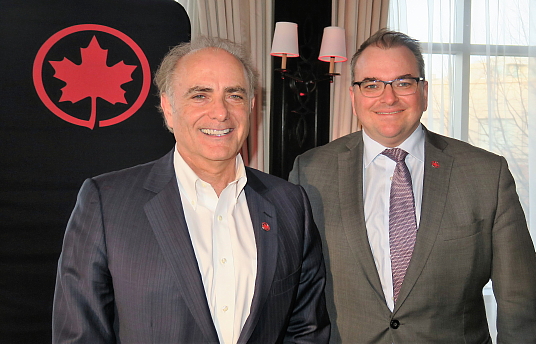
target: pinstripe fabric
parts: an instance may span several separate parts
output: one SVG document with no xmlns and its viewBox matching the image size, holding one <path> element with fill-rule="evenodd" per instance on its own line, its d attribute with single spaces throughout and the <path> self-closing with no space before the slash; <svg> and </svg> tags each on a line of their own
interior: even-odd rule
<svg viewBox="0 0 536 344">
<path fill-rule="evenodd" d="M 53 314 L 53 343 L 163 343 L 218 343 L 218 338 L 211 317 L 196 259 L 185 220 L 170 153 L 155 162 L 89 179 L 82 186 L 65 234 L 63 250 L 59 260 Z M 247 168 L 248 181 L 245 190 L 256 242 L 258 259 L 257 273 L 250 314 L 242 330 L 238 343 L 281 343 L 285 340 L 295 343 L 328 343 L 330 328 L 324 297 L 325 273 L 320 240 L 306 195 L 302 188 L 275 177 Z M 270 224 L 270 230 L 262 229 L 262 222 Z"/>
<path fill-rule="evenodd" d="M 398 297 L 403 280 L 413 252 L 417 231 L 414 199 L 411 176 L 405 161 L 405 159 L 408 153 L 400 148 L 395 148 L 391 149 L 387 149 L 381 153 L 396 162 L 396 164 L 391 184 L 389 212 L 389 237 L 392 275 L 393 279 L 393 295 L 395 303 Z"/>
</svg>

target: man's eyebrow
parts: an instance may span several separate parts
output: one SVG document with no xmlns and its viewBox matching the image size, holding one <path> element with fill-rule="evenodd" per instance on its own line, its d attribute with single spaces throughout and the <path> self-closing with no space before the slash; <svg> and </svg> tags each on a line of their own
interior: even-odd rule
<svg viewBox="0 0 536 344">
<path fill-rule="evenodd" d="M 392 80 L 395 80 L 400 79 L 413 78 L 413 75 L 411 74 L 405 74 L 403 75 L 397 76 L 397 77 Z M 362 80 L 363 81 L 372 81 L 381 80 L 381 79 L 373 77 L 367 77 Z M 388 80 L 383 80 L 386 81 Z"/>
<path fill-rule="evenodd" d="M 188 89 L 185 95 L 187 95 L 198 92 L 213 92 L 213 89 L 209 87 L 199 86 L 195 86 Z"/>
<path fill-rule="evenodd" d="M 226 93 L 242 93 L 247 94 L 247 92 L 245 88 L 240 86 L 233 86 L 231 87 L 226 87 L 225 89 Z"/>
<path fill-rule="evenodd" d="M 190 88 L 189 88 L 185 94 L 185 95 L 189 95 L 193 93 L 201 92 L 206 93 L 210 93 L 214 92 L 214 89 L 210 87 L 200 86 L 195 86 Z M 247 94 L 247 90 L 243 87 L 239 86 L 231 86 L 225 88 L 225 92 L 228 93 L 242 93 Z"/>
</svg>

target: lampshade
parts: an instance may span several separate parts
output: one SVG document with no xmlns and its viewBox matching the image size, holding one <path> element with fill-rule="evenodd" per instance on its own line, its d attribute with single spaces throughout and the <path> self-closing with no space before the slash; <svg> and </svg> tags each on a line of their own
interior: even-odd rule
<svg viewBox="0 0 536 344">
<path fill-rule="evenodd" d="M 287 57 L 299 57 L 297 24 L 290 22 L 277 22 L 276 25 L 272 44 L 271 55 L 274 56 L 283 56 L 285 53 Z"/>
<path fill-rule="evenodd" d="M 346 53 L 345 34 L 345 29 L 335 26 L 325 27 L 324 30 L 320 52 L 318 59 L 325 62 L 330 62 L 330 58 L 334 58 L 334 62 L 343 62 L 347 61 Z"/>
</svg>

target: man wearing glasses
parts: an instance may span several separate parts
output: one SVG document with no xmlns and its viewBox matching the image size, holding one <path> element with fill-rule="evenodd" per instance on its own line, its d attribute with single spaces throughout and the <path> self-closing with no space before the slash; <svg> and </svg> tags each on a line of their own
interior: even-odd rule
<svg viewBox="0 0 536 344">
<path fill-rule="evenodd" d="M 381 30 L 364 42 L 351 60 L 353 84 L 350 88 L 353 110 L 363 129 L 305 153 L 296 159 L 290 180 L 304 187 L 311 201 L 315 220 L 321 233 L 328 272 L 326 294 L 332 326 L 331 343 L 491 343 L 482 290 L 491 279 L 497 303 L 498 343 L 536 343 L 536 256 L 512 176 L 504 158 L 462 142 L 430 132 L 419 121 L 427 107 L 428 83 L 425 79 L 423 58 L 417 41 L 399 32 Z"/>
</svg>

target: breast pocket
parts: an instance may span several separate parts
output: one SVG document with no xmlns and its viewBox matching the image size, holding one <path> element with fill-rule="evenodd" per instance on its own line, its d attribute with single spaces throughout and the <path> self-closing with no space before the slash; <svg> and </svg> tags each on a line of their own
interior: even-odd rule
<svg viewBox="0 0 536 344">
<path fill-rule="evenodd" d="M 274 281 L 271 293 L 273 295 L 278 295 L 286 292 L 290 290 L 299 283 L 299 279 L 301 274 L 301 268 L 298 269 L 298 270 L 283 278 L 278 280 Z"/>
<path fill-rule="evenodd" d="M 472 237 L 482 232 L 483 228 L 484 220 L 482 219 L 471 224 L 463 226 L 456 226 L 444 228 L 441 228 L 439 235 L 442 239 L 446 241 L 455 240 Z"/>
</svg>

